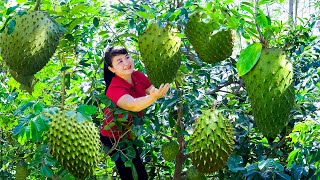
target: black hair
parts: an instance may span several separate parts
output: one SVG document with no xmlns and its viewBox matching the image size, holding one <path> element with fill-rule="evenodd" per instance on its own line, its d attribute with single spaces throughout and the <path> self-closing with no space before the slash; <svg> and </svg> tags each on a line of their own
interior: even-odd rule
<svg viewBox="0 0 320 180">
<path fill-rule="evenodd" d="M 103 60 L 104 58 L 104 79 L 106 86 L 105 93 L 106 93 L 109 86 L 113 77 L 116 75 L 108 69 L 108 67 L 112 67 L 112 58 L 117 55 L 124 54 L 124 55 L 129 53 L 127 51 L 124 47 L 115 46 L 117 47 L 110 46 L 105 50 Z"/>
</svg>

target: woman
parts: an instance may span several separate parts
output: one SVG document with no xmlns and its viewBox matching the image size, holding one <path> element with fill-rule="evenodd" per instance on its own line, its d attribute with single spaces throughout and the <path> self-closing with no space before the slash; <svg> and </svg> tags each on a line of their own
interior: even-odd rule
<svg viewBox="0 0 320 180">
<path fill-rule="evenodd" d="M 127 111 L 138 112 L 138 116 L 142 116 L 142 110 L 148 107 L 158 99 L 163 97 L 167 92 L 170 86 L 168 83 L 164 85 L 162 83 L 158 90 L 153 86 L 148 78 L 142 73 L 138 71 L 134 71 L 134 63 L 125 48 L 121 47 L 108 47 L 104 54 L 104 78 L 106 85 L 105 95 L 109 98 L 119 107 Z M 101 141 L 111 149 L 116 140 L 121 140 L 123 136 L 127 136 L 127 138 L 131 140 L 130 133 L 120 131 L 116 125 L 106 130 L 104 127 L 112 121 L 113 115 L 112 111 L 106 108 L 105 111 L 106 119 L 104 120 L 104 124 L 101 130 Z M 137 156 L 132 160 L 138 175 L 139 179 L 148 179 L 148 176 L 137 149 L 134 147 Z M 124 162 L 119 158 L 115 161 L 121 179 L 133 179 L 132 175 L 131 168 L 125 167 Z M 132 126 L 132 116 L 129 115 L 127 125 Z M 114 154 L 116 152 L 112 152 L 110 155 Z M 122 118 L 120 114 L 119 118 Z"/>
</svg>

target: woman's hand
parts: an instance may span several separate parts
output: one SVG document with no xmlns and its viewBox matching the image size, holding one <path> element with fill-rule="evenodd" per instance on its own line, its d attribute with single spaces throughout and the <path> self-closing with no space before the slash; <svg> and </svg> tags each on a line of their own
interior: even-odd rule
<svg viewBox="0 0 320 180">
<path fill-rule="evenodd" d="M 131 95 L 127 94 L 124 95 L 118 100 L 117 104 L 120 108 L 131 111 L 136 112 L 138 112 L 148 107 L 158 99 L 163 97 L 167 92 L 170 86 L 170 84 L 166 83 L 165 85 L 161 84 L 158 90 L 153 85 L 151 88 L 149 92 L 149 95 L 137 98 L 133 98 Z"/>
<path fill-rule="evenodd" d="M 162 84 L 160 85 L 159 89 L 157 89 L 153 86 L 150 91 L 150 96 L 156 100 L 163 97 L 167 92 L 169 90 L 170 84 L 168 83 L 164 84 L 166 85 Z"/>
</svg>

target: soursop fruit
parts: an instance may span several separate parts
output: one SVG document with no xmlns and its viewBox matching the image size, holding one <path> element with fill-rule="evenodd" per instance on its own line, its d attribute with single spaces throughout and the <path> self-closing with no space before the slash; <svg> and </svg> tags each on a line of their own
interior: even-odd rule
<svg viewBox="0 0 320 180">
<path fill-rule="evenodd" d="M 196 52 L 201 60 L 205 62 L 213 64 L 224 60 L 231 56 L 233 51 L 234 41 L 234 31 L 227 29 L 220 28 L 220 27 L 215 21 L 215 20 L 207 16 L 204 12 L 200 11 L 196 11 L 195 13 L 190 16 L 188 21 L 186 25 L 185 33 L 190 43 L 192 44 L 193 48 Z"/>
<path fill-rule="evenodd" d="M 175 141 L 169 141 L 171 142 L 164 143 L 161 148 L 161 154 L 163 158 L 167 161 L 171 161 L 174 160 L 179 151 L 179 146 L 177 142 Z"/>
<path fill-rule="evenodd" d="M 15 15 L 7 24 L 4 30 L 0 35 L 0 52 L 4 60 L 11 70 L 15 71 L 19 76 L 28 76 L 36 74 L 39 71 L 46 65 L 55 51 L 59 42 L 59 39 L 61 35 L 58 24 L 44 11 L 29 11 L 27 12 L 21 12 Z"/>
<path fill-rule="evenodd" d="M 205 173 L 211 173 L 216 171 L 222 168 L 228 160 L 233 148 L 234 141 L 233 132 L 233 128 L 231 123 L 228 119 L 224 118 L 222 114 L 217 110 L 211 109 L 204 112 L 195 122 L 194 131 L 190 140 L 189 146 L 192 163 L 200 172 Z"/>
<path fill-rule="evenodd" d="M 260 58 L 255 66 L 246 74 L 241 78 L 243 79 L 247 90 L 250 103 L 251 103 L 254 119 L 257 126 L 264 136 L 273 138 L 279 134 L 289 121 L 289 114 L 294 102 L 294 88 L 292 83 L 293 81 L 293 68 L 291 63 L 286 58 L 285 52 L 277 48 L 273 48 L 269 49 L 262 49 Z"/>
<path fill-rule="evenodd" d="M 99 158 L 100 141 L 99 137 L 98 130 L 92 122 L 86 121 L 80 123 L 76 120 L 75 115 L 67 116 L 65 112 L 61 111 L 60 113 L 57 113 L 51 117 L 52 121 L 51 121 L 48 133 L 49 146 L 52 154 L 58 161 L 61 165 L 67 169 L 71 174 L 78 178 L 85 178 L 93 173 L 97 165 Z"/>
<path fill-rule="evenodd" d="M 21 160 L 21 162 L 20 160 L 16 166 L 16 175 L 15 173 L 16 180 L 26 180 L 26 179 L 29 175 L 30 174 L 30 170 L 28 170 L 27 165 L 28 165 L 25 161 Z"/>
<path fill-rule="evenodd" d="M 177 34 L 175 29 L 169 26 L 161 28 L 155 23 L 154 23 L 144 32 L 140 35 L 139 40 L 139 49 L 142 57 L 142 61 L 145 66 L 147 74 L 153 84 L 157 87 L 164 83 L 171 83 L 174 79 L 180 66 L 181 62 L 181 55 L 179 51 L 181 39 Z"/>
<path fill-rule="evenodd" d="M 186 179 L 189 180 L 205 180 L 207 179 L 205 175 L 197 170 L 194 166 L 192 166 L 187 170 Z"/>
</svg>

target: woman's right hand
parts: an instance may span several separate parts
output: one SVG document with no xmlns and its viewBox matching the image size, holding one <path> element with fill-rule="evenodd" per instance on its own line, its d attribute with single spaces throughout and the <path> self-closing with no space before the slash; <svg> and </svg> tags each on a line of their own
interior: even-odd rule
<svg viewBox="0 0 320 180">
<path fill-rule="evenodd" d="M 170 84 L 168 83 L 164 84 L 161 84 L 159 88 L 160 89 L 157 89 L 154 87 L 151 88 L 150 92 L 150 96 L 154 98 L 156 99 L 154 100 L 156 100 L 163 97 L 166 94 L 170 87 Z"/>
</svg>

